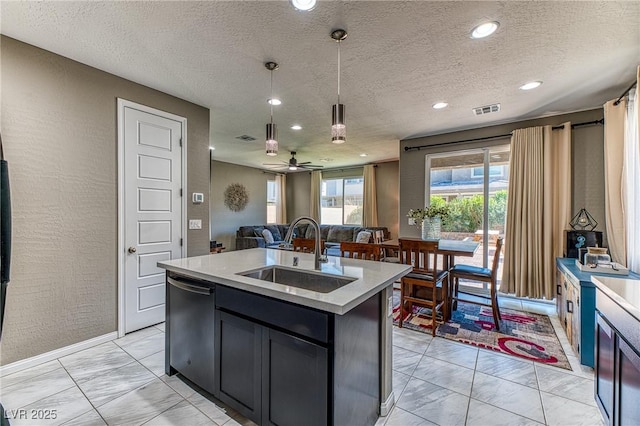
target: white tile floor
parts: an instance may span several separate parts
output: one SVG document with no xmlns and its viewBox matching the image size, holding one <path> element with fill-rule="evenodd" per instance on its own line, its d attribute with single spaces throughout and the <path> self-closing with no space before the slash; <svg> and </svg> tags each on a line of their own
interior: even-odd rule
<svg viewBox="0 0 640 426">
<path fill-rule="evenodd" d="M 574 371 L 569 371 L 491 352 L 405 329 L 394 328 L 393 345 L 393 387 L 397 402 L 389 415 L 379 419 L 377 425 L 399 426 L 422 425 L 601 425 L 602 421 L 593 398 L 593 371 L 579 365 L 560 326 L 552 305 L 502 298 L 501 305 L 550 315 Z M 179 378 L 164 376 L 164 323 L 131 334 L 119 339 L 1 378 L 0 398 L 11 419 L 11 425 L 113 425 L 247 425 L 254 424 L 212 397 L 204 397 Z M 56 419 L 42 420 L 18 418 L 20 413 L 47 413 L 41 410 L 55 410 Z"/>
</svg>

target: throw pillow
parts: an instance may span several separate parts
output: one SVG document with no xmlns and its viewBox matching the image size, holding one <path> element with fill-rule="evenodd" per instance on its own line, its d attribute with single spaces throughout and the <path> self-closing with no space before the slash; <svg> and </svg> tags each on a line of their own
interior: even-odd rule
<svg viewBox="0 0 640 426">
<path fill-rule="evenodd" d="M 271 233 L 275 241 L 282 241 L 283 239 L 283 235 L 281 235 L 279 228 L 275 225 L 266 225 L 264 229 L 268 229 Z"/>
<path fill-rule="evenodd" d="M 358 243 L 369 243 L 372 234 L 370 233 L 372 232 L 365 231 L 361 231 L 357 234 L 356 241 Z"/>
<path fill-rule="evenodd" d="M 262 233 L 264 229 L 264 227 L 255 227 L 253 232 L 255 237 L 263 237 L 263 235 Z"/>
<path fill-rule="evenodd" d="M 262 236 L 264 237 L 266 245 L 267 244 L 272 244 L 275 242 L 272 233 L 268 229 L 264 229 L 262 232 Z"/>
<path fill-rule="evenodd" d="M 333 225 L 329 227 L 329 228 L 326 240 L 331 242 L 335 242 L 352 241 L 353 239 L 353 228 L 346 226 Z"/>
</svg>

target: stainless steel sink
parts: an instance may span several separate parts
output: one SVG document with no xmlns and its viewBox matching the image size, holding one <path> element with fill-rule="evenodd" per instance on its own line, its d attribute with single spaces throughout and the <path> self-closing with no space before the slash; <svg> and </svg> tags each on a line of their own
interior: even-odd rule
<svg viewBox="0 0 640 426">
<path fill-rule="evenodd" d="M 350 283 L 356 280 L 356 278 L 346 277 L 285 268 L 277 266 L 269 266 L 264 268 L 238 273 L 239 275 L 289 286 L 313 291 L 323 293 L 329 293 Z"/>
</svg>

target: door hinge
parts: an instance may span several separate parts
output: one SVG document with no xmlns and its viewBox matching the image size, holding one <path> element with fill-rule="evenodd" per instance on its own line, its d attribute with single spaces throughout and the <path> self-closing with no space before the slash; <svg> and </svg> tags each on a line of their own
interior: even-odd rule
<svg viewBox="0 0 640 426">
<path fill-rule="evenodd" d="M 180 188 L 180 197 L 184 196 L 183 195 L 183 190 L 184 189 Z"/>
<path fill-rule="evenodd" d="M 180 238 L 180 246 L 183 246 L 183 238 Z"/>
<path fill-rule="evenodd" d="M 180 138 L 179 141 L 179 146 L 182 147 L 183 145 L 182 138 Z"/>
</svg>

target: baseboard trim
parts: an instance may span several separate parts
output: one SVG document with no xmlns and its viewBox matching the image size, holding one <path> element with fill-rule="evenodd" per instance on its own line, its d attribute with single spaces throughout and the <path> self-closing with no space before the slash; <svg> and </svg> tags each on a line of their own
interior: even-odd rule
<svg viewBox="0 0 640 426">
<path fill-rule="evenodd" d="M 380 415 L 381 417 L 385 417 L 388 415 L 395 403 L 395 396 L 393 392 L 394 391 L 392 391 L 386 400 L 380 404 Z"/>
<path fill-rule="evenodd" d="M 6 365 L 0 366 L 0 376 L 4 376 L 10 374 L 45 363 L 76 352 L 113 340 L 117 338 L 117 331 L 116 331 L 70 345 L 29 358 L 17 361 Z"/>
</svg>

